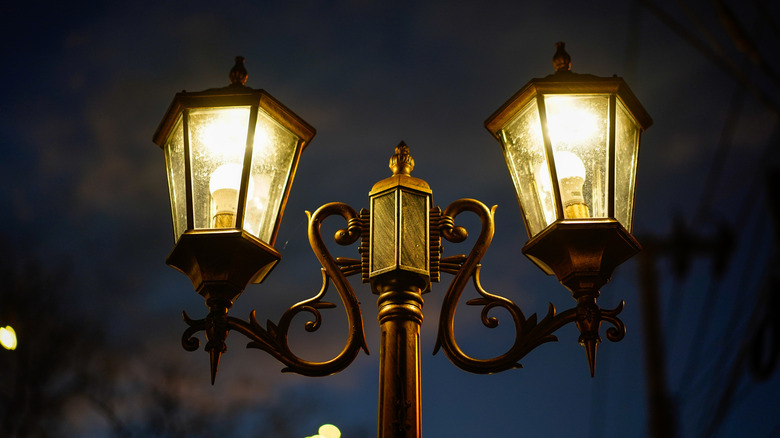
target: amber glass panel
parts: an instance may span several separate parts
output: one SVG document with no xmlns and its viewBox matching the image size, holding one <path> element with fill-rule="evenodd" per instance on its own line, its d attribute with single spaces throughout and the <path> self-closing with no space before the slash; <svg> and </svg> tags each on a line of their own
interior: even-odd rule
<svg viewBox="0 0 780 438">
<path fill-rule="evenodd" d="M 396 250 L 397 246 L 396 237 L 397 222 L 396 213 L 396 191 L 392 191 L 373 198 L 371 208 L 371 259 L 370 266 L 371 274 L 380 273 L 390 268 L 395 268 L 396 264 Z"/>
<path fill-rule="evenodd" d="M 187 203 L 186 197 L 185 170 L 185 162 L 182 119 L 180 116 L 169 136 L 166 140 L 164 148 L 172 216 L 173 227 L 175 242 L 186 231 L 187 227 L 186 207 Z"/>
<path fill-rule="evenodd" d="M 630 233 L 632 229 L 634 203 L 634 197 L 640 130 L 634 119 L 618 99 L 616 117 L 616 145 L 615 217 Z"/>
<path fill-rule="evenodd" d="M 550 176 L 546 168 L 543 141 L 537 103 L 534 99 L 513 119 L 505 126 L 501 133 L 506 162 L 511 176 L 524 217 L 530 238 L 534 236 L 555 220 L 555 213 L 553 200 L 549 190 L 545 191 L 543 187 L 550 187 Z"/>
<path fill-rule="evenodd" d="M 550 138 L 565 219 L 589 218 L 603 218 L 608 217 L 608 114 L 609 95 L 545 95 L 545 104 L 547 112 L 548 134 Z"/>
<path fill-rule="evenodd" d="M 400 254 L 400 263 L 403 267 L 428 273 L 428 245 L 429 235 L 428 216 L 429 210 L 426 196 L 404 191 L 401 191 L 401 231 Z"/>
<path fill-rule="evenodd" d="M 244 229 L 269 244 L 273 244 L 273 235 L 283 202 L 293 165 L 299 141 L 297 136 L 278 123 L 260 108 L 255 131 L 249 183 L 245 208 Z"/>
<path fill-rule="evenodd" d="M 234 227 L 239 188 L 245 151 L 250 107 L 199 108 L 191 110 L 188 122 L 192 169 L 194 220 L 194 227 L 198 229 Z"/>
</svg>

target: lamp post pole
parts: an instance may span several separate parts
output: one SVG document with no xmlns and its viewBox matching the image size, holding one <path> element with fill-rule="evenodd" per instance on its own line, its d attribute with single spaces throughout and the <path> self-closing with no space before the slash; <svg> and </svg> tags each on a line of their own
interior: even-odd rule
<svg viewBox="0 0 780 438">
<path fill-rule="evenodd" d="M 368 214 L 369 220 L 367 274 L 373 292 L 377 295 L 378 321 L 380 328 L 380 352 L 378 434 L 382 437 L 412 438 L 421 436 L 421 374 L 420 329 L 423 319 L 423 293 L 430 289 L 431 275 L 431 259 L 437 259 L 440 244 L 430 241 L 431 225 L 430 221 L 432 192 L 427 182 L 410 175 L 415 163 L 405 143 L 401 142 L 388 162 L 393 175 L 376 183 L 369 194 L 371 208 Z"/>
<path fill-rule="evenodd" d="M 422 308 L 423 304 L 422 290 L 418 284 L 403 278 L 397 278 L 375 283 L 374 288 L 379 292 L 378 305 L 378 319 L 380 327 L 379 396 L 378 437 L 408 438 L 420 437 L 422 432 L 421 411 L 421 382 L 420 328 L 423 318 Z"/>
</svg>

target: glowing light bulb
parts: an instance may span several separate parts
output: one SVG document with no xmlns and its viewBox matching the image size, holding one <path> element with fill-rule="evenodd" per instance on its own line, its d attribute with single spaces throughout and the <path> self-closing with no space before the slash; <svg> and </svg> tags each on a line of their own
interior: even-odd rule
<svg viewBox="0 0 780 438">
<path fill-rule="evenodd" d="M 564 207 L 564 218 L 585 218 L 590 216 L 588 208 L 584 201 L 583 192 L 583 186 L 586 174 L 586 170 L 583 163 L 575 154 L 566 151 L 562 151 L 555 154 L 556 169 L 558 176 L 563 207 Z"/>
<path fill-rule="evenodd" d="M 213 222 L 213 228 L 231 228 L 235 226 L 235 218 L 238 200 L 238 193 L 240 186 L 242 171 L 242 167 L 237 164 L 230 163 L 218 167 L 212 174 L 209 184 L 212 202 Z"/>
<path fill-rule="evenodd" d="M 0 328 L 0 345 L 8 350 L 15 350 L 17 346 L 17 339 L 16 334 L 14 330 L 11 326 L 8 326 Z"/>
<path fill-rule="evenodd" d="M 556 151 L 554 157 L 562 202 L 564 210 L 564 218 L 568 219 L 579 218 L 586 218 L 590 216 L 588 207 L 585 203 L 583 195 L 583 187 L 586 175 L 585 166 L 577 155 L 568 151 Z M 546 161 L 536 167 L 536 177 L 540 198 L 543 200 L 551 196 L 550 177 Z M 545 208 L 544 212 L 548 223 L 552 222 L 554 218 L 554 211 Z M 550 204 L 546 202 L 542 203 L 546 206 Z"/>
</svg>

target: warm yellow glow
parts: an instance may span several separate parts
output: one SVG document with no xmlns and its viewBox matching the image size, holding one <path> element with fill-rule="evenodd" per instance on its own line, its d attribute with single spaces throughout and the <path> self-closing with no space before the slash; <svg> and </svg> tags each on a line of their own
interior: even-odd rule
<svg viewBox="0 0 780 438">
<path fill-rule="evenodd" d="M 320 427 L 318 431 L 319 435 L 320 435 L 324 438 L 340 438 L 341 434 L 340 430 L 334 425 L 330 424 L 325 424 Z"/>
<path fill-rule="evenodd" d="M 249 108 L 240 107 L 238 108 L 223 108 L 207 110 L 204 116 L 194 118 L 192 123 L 198 123 L 199 140 L 205 146 L 207 155 L 212 160 L 218 162 L 242 162 L 245 154 L 248 131 L 249 115 Z M 268 129 L 261 123 L 257 123 L 254 135 L 253 149 L 255 155 L 263 156 L 269 153 L 273 146 Z"/>
<path fill-rule="evenodd" d="M 269 193 L 271 189 L 271 176 L 266 174 L 260 174 L 255 178 L 251 176 L 248 189 L 247 203 L 251 205 L 254 211 L 260 214 L 264 213 L 266 208 L 268 207 L 269 199 Z"/>
<path fill-rule="evenodd" d="M 566 144 L 580 144 L 589 140 L 599 133 L 599 118 L 597 114 L 583 105 L 578 104 L 580 100 L 576 97 L 556 96 L 547 98 L 549 101 L 547 114 L 548 134 L 553 145 Z"/>
<path fill-rule="evenodd" d="M 267 128 L 260 123 L 257 124 L 256 130 L 254 134 L 253 153 L 257 156 L 262 157 L 273 151 L 273 144 Z"/>
<path fill-rule="evenodd" d="M 15 350 L 17 346 L 17 339 L 16 334 L 14 330 L 11 326 L 8 326 L 0 328 L 0 345 L 8 350 Z"/>
<path fill-rule="evenodd" d="M 583 188 L 586 178 L 586 169 L 581 158 L 592 157 L 596 148 L 603 147 L 603 135 L 602 128 L 606 126 L 606 96 L 576 96 L 559 95 L 545 97 L 548 135 L 552 146 L 555 151 L 555 165 L 564 217 L 570 219 L 590 217 L 589 209 L 585 202 Z M 552 213 L 545 211 L 546 216 Z"/>
<path fill-rule="evenodd" d="M 240 187 L 242 172 L 242 166 L 238 164 L 230 163 L 219 167 L 212 173 L 209 185 L 212 194 L 219 190 L 230 189 L 237 191 Z"/>
<path fill-rule="evenodd" d="M 311 436 L 305 438 L 340 438 L 341 434 L 340 430 L 335 426 L 331 424 L 326 424 L 319 427 L 318 434 Z"/>
<path fill-rule="evenodd" d="M 584 181 L 586 174 L 586 169 L 581 159 L 574 153 L 566 151 L 561 151 L 554 154 L 556 169 L 559 180 L 574 178 Z"/>
<path fill-rule="evenodd" d="M 568 151 L 559 151 L 554 153 L 554 157 L 556 168 L 556 172 L 559 180 L 571 178 L 579 178 L 584 182 L 586 174 L 586 170 L 582 161 L 576 154 Z M 535 171 L 537 183 L 541 185 L 541 189 L 547 191 L 551 191 L 550 184 L 551 178 L 549 172 L 547 162 L 543 161 L 537 165 Z"/>
<path fill-rule="evenodd" d="M 584 204 L 583 187 L 586 175 L 586 169 L 581 159 L 574 153 L 567 151 L 558 151 L 554 153 L 554 158 L 564 212 L 564 218 L 580 218 L 589 216 L 587 208 Z M 540 198 L 544 201 L 552 196 L 552 192 L 550 184 L 551 179 L 546 161 L 542 161 L 536 168 L 535 175 Z M 548 223 L 552 222 L 555 216 L 554 211 L 547 208 L 553 203 L 543 202 L 545 216 Z M 575 205 L 582 206 L 577 208 L 568 208 Z"/>
<path fill-rule="evenodd" d="M 248 108 L 221 108 L 213 113 L 213 117 L 206 119 L 207 123 L 202 126 L 201 140 L 208 150 L 209 156 L 216 157 L 222 157 L 226 159 L 239 159 L 243 157 L 246 146 L 246 139 L 248 128 L 248 118 L 249 112 Z"/>
<path fill-rule="evenodd" d="M 242 170 L 240 165 L 231 163 L 223 165 L 218 168 L 212 173 L 209 184 L 212 201 L 213 211 L 213 228 L 229 228 L 235 226 L 235 217 L 237 206 Z"/>
</svg>

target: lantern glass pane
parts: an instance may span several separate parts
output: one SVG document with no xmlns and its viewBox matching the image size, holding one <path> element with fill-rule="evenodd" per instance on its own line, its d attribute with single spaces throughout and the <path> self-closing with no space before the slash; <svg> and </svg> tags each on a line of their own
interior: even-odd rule
<svg viewBox="0 0 780 438">
<path fill-rule="evenodd" d="M 548 134 L 552 145 L 554 161 L 565 219 L 596 218 L 608 217 L 608 121 L 609 95 L 545 95 Z"/>
<path fill-rule="evenodd" d="M 187 208 L 185 176 L 185 162 L 182 119 L 180 116 L 164 145 L 166 167 L 168 182 L 175 242 L 187 229 L 187 218 L 186 216 Z"/>
<path fill-rule="evenodd" d="M 397 234 L 396 199 L 397 191 L 390 191 L 386 193 L 372 198 L 371 205 L 371 254 L 370 269 L 371 275 L 384 272 L 395 267 L 396 265 Z"/>
<path fill-rule="evenodd" d="M 506 160 L 524 216 L 529 237 L 533 237 L 555 220 L 555 212 L 553 199 L 549 189 L 550 183 L 550 177 L 546 165 L 541 127 L 537 103 L 534 99 L 513 119 L 502 130 L 501 135 Z"/>
<path fill-rule="evenodd" d="M 640 130 L 636 122 L 618 98 L 616 117 L 616 139 L 615 202 L 615 218 L 631 233 L 632 227 L 634 204 L 634 198 Z"/>
<path fill-rule="evenodd" d="M 427 196 L 401 190 L 401 232 L 399 249 L 400 263 L 403 267 L 427 273 L 429 265 L 428 261 L 429 253 L 428 247 L 429 237 L 429 225 L 428 221 L 429 215 L 428 198 Z"/>
<path fill-rule="evenodd" d="M 260 108 L 255 131 L 250 178 L 245 208 L 244 229 L 265 242 L 272 245 L 277 222 L 284 200 L 291 174 L 300 138 L 277 122 Z"/>
<path fill-rule="evenodd" d="M 188 122 L 192 169 L 194 229 L 225 228 L 235 227 L 235 218 L 246 144 L 250 107 L 228 107 L 197 109 L 191 109 Z"/>
</svg>

